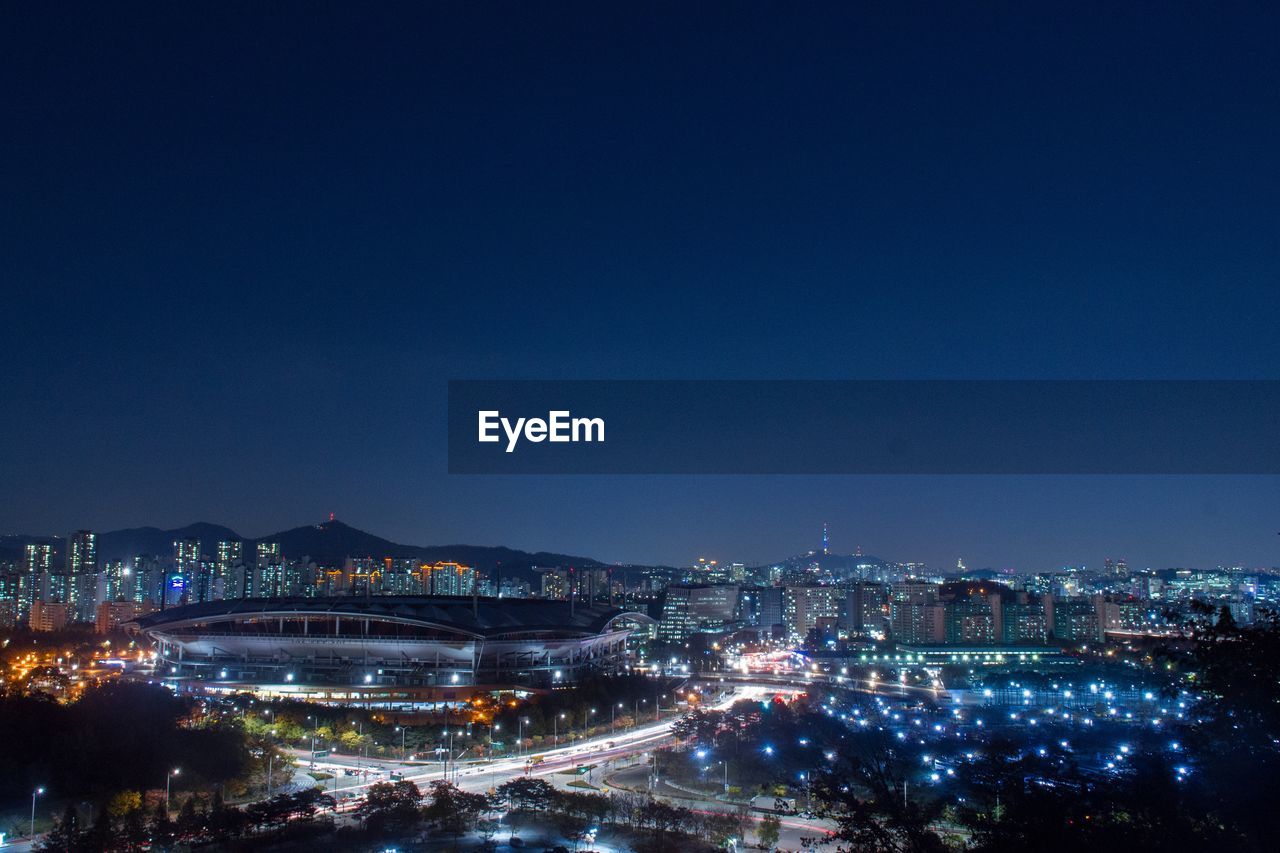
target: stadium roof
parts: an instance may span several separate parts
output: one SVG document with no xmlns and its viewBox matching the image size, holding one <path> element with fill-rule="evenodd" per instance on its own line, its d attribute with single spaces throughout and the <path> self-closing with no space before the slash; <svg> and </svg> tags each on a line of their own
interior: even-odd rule
<svg viewBox="0 0 1280 853">
<path fill-rule="evenodd" d="M 653 622 L 646 614 L 603 605 L 587 605 L 553 600 L 423 596 L 344 596 L 316 598 L 296 597 L 228 600 L 202 603 L 167 609 L 140 617 L 128 624 L 142 631 L 158 630 L 183 624 L 231 620 L 248 617 L 344 616 L 437 626 L 481 638 L 493 637 L 515 632 L 540 631 L 579 634 L 598 634 L 609 630 L 613 623 L 624 616 L 642 622 Z"/>
</svg>

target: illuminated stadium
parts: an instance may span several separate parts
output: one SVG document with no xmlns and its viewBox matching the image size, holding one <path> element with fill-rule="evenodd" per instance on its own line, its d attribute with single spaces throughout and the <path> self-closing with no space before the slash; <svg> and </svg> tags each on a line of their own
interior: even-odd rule
<svg viewBox="0 0 1280 853">
<path fill-rule="evenodd" d="M 627 638 L 636 625 L 652 621 L 643 614 L 600 605 L 589 606 L 562 601 L 457 597 L 380 596 L 366 597 L 246 599 L 196 604 L 142 616 L 124 627 L 152 640 L 157 654 L 156 675 L 180 688 L 216 692 L 252 691 L 264 695 L 383 704 L 449 701 L 484 690 L 546 688 L 580 679 L 587 673 L 614 673 L 628 665 Z"/>
</svg>

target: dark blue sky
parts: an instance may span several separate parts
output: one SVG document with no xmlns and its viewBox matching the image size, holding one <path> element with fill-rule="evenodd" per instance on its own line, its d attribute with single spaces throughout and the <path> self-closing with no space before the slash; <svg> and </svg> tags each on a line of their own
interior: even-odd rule
<svg viewBox="0 0 1280 853">
<path fill-rule="evenodd" d="M 941 564 L 1041 567 L 1125 555 L 1135 564 L 1277 564 L 1277 478 L 473 478 L 445 476 L 444 381 L 449 378 L 1280 378 L 1280 56 L 1275 5 L 1135 4 L 830 4 L 649 4 L 629 14 L 570 4 L 385 4 L 376 9 L 300 4 L 10 7 L 0 39 L 3 325 L 0 335 L 0 530 L 34 532 L 217 520 L 253 536 L 336 513 L 352 523 L 402 541 L 498 543 L 630 560 L 769 559 L 814 545 L 821 521 L 832 522 L 834 545 Z"/>
</svg>

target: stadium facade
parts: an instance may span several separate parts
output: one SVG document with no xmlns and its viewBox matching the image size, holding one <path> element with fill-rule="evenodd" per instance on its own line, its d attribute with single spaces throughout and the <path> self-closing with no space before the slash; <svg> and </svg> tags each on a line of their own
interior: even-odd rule
<svg viewBox="0 0 1280 853">
<path fill-rule="evenodd" d="M 157 655 L 156 675 L 186 688 L 215 692 L 250 690 L 260 694 L 325 700 L 385 703 L 453 700 L 474 692 L 521 687 L 533 690 L 571 683 L 590 673 L 617 673 L 629 666 L 628 637 L 635 626 L 652 622 L 646 615 L 611 607 L 548 600 L 410 596 L 250 599 L 201 603 L 148 614 L 126 624 L 126 629 L 152 640 Z"/>
</svg>

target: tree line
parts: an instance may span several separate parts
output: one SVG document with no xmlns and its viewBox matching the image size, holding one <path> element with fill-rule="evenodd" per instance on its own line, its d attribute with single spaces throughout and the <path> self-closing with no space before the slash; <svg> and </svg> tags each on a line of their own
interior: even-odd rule
<svg viewBox="0 0 1280 853">
<path fill-rule="evenodd" d="M 203 803 L 194 795 L 187 798 L 174 818 L 163 801 L 150 811 L 137 802 L 123 809 L 116 805 L 119 799 L 100 808 L 91 822 L 85 823 L 77 809 L 70 804 L 43 839 L 37 849 L 62 853 L 133 853 L 156 848 L 167 849 L 177 844 L 224 842 L 245 837 L 266 835 L 292 837 L 333 831 L 332 817 L 321 813 L 333 809 L 335 801 L 316 788 L 295 793 L 282 794 L 241 808 L 226 805 L 219 793 Z"/>
</svg>

